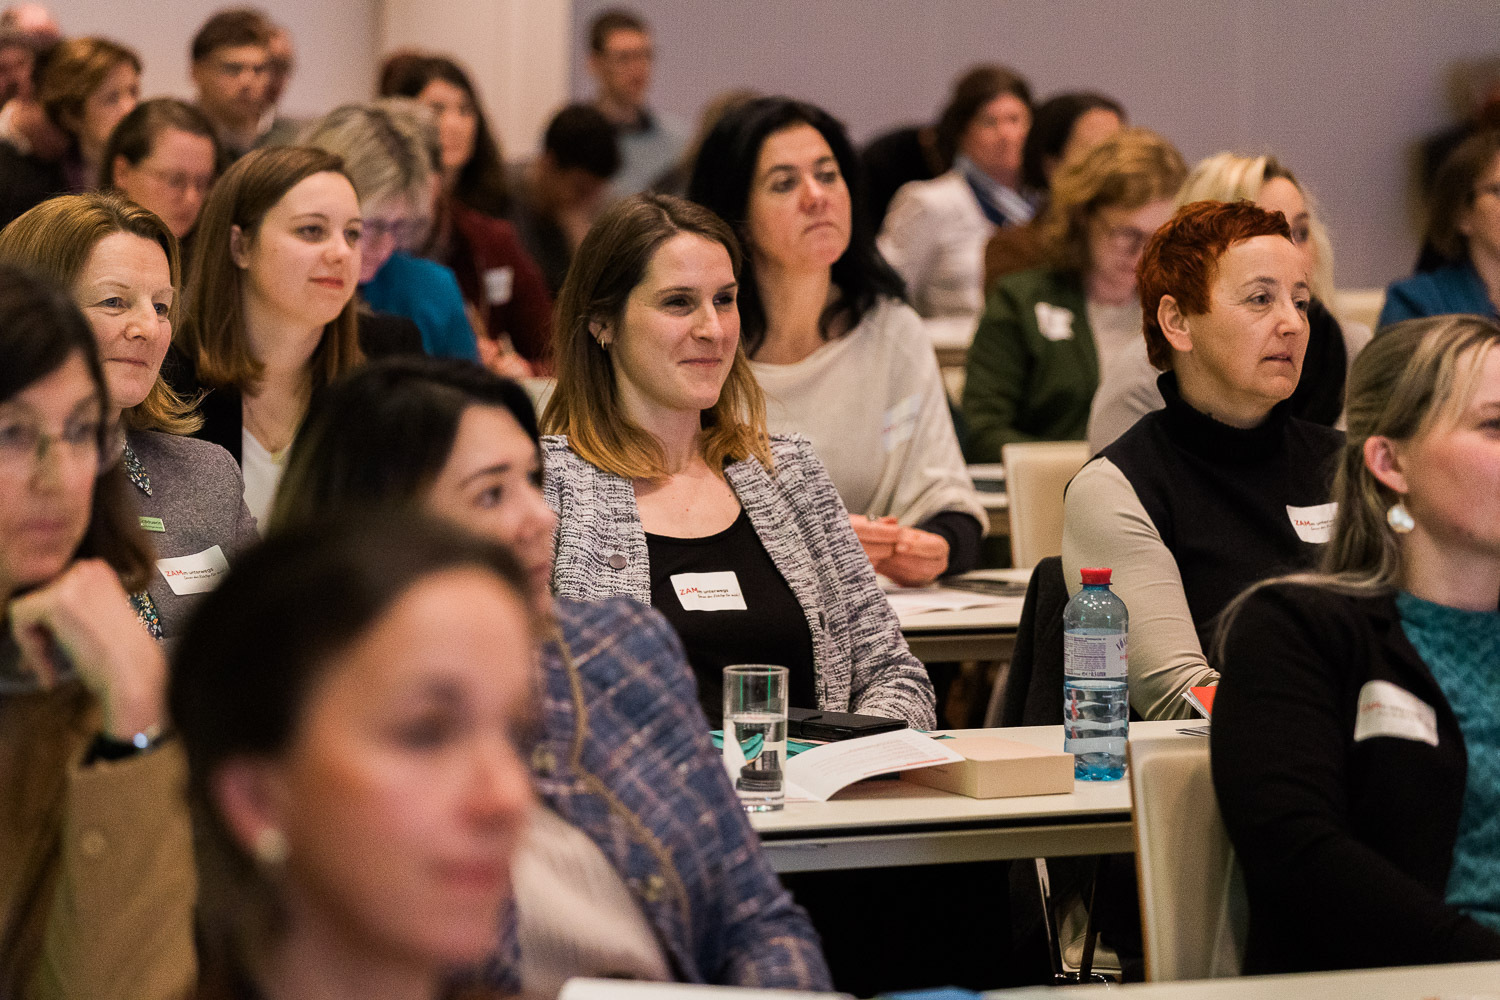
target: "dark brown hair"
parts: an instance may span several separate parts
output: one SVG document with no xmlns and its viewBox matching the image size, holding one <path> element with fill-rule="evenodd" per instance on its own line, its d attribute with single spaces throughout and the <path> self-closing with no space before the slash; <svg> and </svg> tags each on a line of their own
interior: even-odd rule
<svg viewBox="0 0 1500 1000">
<path fill-rule="evenodd" d="M 149 157 L 160 137 L 170 129 L 209 139 L 214 151 L 214 177 L 222 171 L 225 154 L 212 123 L 200 109 L 176 98 L 155 98 L 140 103 L 119 122 L 110 137 L 104 153 L 99 182 L 100 189 L 108 191 L 114 187 L 114 160 L 121 156 L 133 167 Z"/>
<path fill-rule="evenodd" d="M 191 41 L 191 59 L 195 64 L 211 56 L 217 49 L 253 45 L 266 47 L 270 45 L 274 27 L 268 16 L 262 11 L 252 8 L 233 8 L 220 11 L 211 16 L 200 28 Z"/>
<path fill-rule="evenodd" d="M 138 74 L 143 65 L 134 51 L 114 41 L 98 37 L 79 37 L 60 42 L 50 50 L 38 84 L 37 98 L 48 118 L 71 136 L 74 129 L 66 123 L 65 118 L 81 116 L 86 101 L 103 83 L 107 76 L 122 64 L 131 65 Z"/>
<path fill-rule="evenodd" d="M 945 168 L 955 160 L 963 136 L 974 119 L 985 106 L 1002 94 L 1010 94 L 1022 102 L 1029 111 L 1032 107 L 1032 98 L 1029 85 L 1023 77 L 1008 68 L 996 65 L 980 65 L 969 70 L 955 82 L 951 95 L 937 122 L 936 135 L 937 148 L 944 161 Z"/>
<path fill-rule="evenodd" d="M 1468 238 L 1460 230 L 1464 217 L 1477 198 L 1477 185 L 1500 156 L 1500 130 L 1489 129 L 1481 131 L 1460 144 L 1445 160 L 1435 176 L 1426 239 L 1450 264 L 1467 261 L 1469 253 Z"/>
<path fill-rule="evenodd" d="M 9 264 L 0 264 L 0 356 L 6 360 L 0 367 L 0 402 L 9 401 L 25 389 L 55 372 L 74 357 L 83 357 L 93 384 L 101 418 L 97 444 L 101 457 L 120 444 L 102 419 L 107 409 L 108 391 L 92 329 L 66 292 L 38 275 Z M 155 557 L 139 525 L 122 465 L 115 461 L 94 483 L 90 523 L 76 554 L 80 558 L 99 558 L 109 564 L 129 591 L 145 589 Z"/>
<path fill-rule="evenodd" d="M 644 34 L 649 34 L 648 26 L 641 16 L 631 11 L 621 8 L 609 8 L 598 14 L 591 23 L 588 36 L 591 51 L 597 54 L 603 53 L 610 35 L 618 31 L 632 31 Z"/>
<path fill-rule="evenodd" d="M 292 146 L 257 149 L 237 161 L 216 184 L 203 207 L 194 241 L 192 265 L 183 297 L 182 319 L 174 339 L 194 364 L 198 380 L 207 387 L 232 386 L 243 391 L 258 382 L 263 366 L 249 352 L 242 307 L 244 276 L 230 254 L 231 232 L 237 225 L 247 240 L 256 234 L 267 212 L 303 179 L 326 172 L 349 178 L 341 158 L 319 149 Z M 357 338 L 356 299 L 353 295 L 340 314 L 325 327 L 323 337 L 310 362 L 314 388 L 320 388 L 364 360 Z"/>
</svg>

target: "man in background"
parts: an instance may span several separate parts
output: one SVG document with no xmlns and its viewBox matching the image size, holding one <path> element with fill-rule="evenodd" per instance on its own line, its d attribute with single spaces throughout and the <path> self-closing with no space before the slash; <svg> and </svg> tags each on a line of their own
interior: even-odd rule
<svg viewBox="0 0 1500 1000">
<path fill-rule="evenodd" d="M 513 222 L 526 249 L 540 269 L 552 295 L 556 297 L 576 251 L 600 207 L 610 179 L 616 176 L 622 164 L 615 129 L 599 110 L 590 105 L 574 104 L 559 111 L 548 125 L 539 157 L 525 166 L 513 180 L 514 199 Z"/>
<path fill-rule="evenodd" d="M 596 16 L 589 31 L 589 68 L 598 86 L 594 106 L 615 127 L 619 140 L 620 168 L 612 183 L 612 194 L 619 198 L 645 190 L 677 164 L 685 144 L 684 131 L 648 109 L 646 104 L 654 58 L 652 39 L 644 19 L 624 9 L 609 9 Z"/>
<path fill-rule="evenodd" d="M 44 6 L 34 3 L 22 3 L 9 6 L 0 12 L 0 107 L 14 97 L 31 98 L 33 90 L 33 79 L 37 53 L 62 39 L 56 19 Z"/>
<path fill-rule="evenodd" d="M 231 160 L 255 148 L 290 141 L 294 126 L 277 130 L 272 97 L 272 46 L 276 27 L 263 12 L 248 7 L 218 11 L 201 27 L 191 43 L 191 74 L 197 93 L 197 104 L 213 123 Z"/>
</svg>

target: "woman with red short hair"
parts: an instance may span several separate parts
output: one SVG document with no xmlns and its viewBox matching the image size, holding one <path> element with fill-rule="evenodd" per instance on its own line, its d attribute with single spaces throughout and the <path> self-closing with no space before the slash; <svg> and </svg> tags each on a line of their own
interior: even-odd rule
<svg viewBox="0 0 1500 1000">
<path fill-rule="evenodd" d="M 1083 468 L 1066 490 L 1063 562 L 1070 590 L 1077 591 L 1082 566 L 1108 566 L 1132 615 L 1129 655 L 1131 705 L 1145 719 L 1184 717 L 1192 711 L 1181 696 L 1189 687 L 1217 683 L 1218 673 L 1205 656 L 1218 614 L 1242 589 L 1267 577 L 1313 566 L 1331 527 L 1336 505 L 1329 502 L 1333 458 L 1344 441 L 1343 433 L 1290 416 L 1285 402 L 1297 387 L 1308 338 L 1309 277 L 1305 257 L 1292 241 L 1285 218 L 1245 202 L 1196 202 L 1185 206 L 1149 241 L 1140 264 L 1139 282 L 1148 357 L 1162 373 L 1158 383 L 1166 407 L 1148 414 Z"/>
</svg>

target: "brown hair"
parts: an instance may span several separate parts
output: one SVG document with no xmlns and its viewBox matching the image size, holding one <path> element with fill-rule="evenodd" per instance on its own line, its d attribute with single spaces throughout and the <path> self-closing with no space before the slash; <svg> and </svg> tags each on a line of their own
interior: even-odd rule
<svg viewBox="0 0 1500 1000">
<path fill-rule="evenodd" d="M 591 23 L 589 31 L 589 42 L 591 51 L 602 55 L 608 42 L 610 35 L 618 31 L 628 31 L 649 34 L 648 26 L 642 17 L 631 11 L 621 8 L 609 8 L 597 15 Z"/>
<path fill-rule="evenodd" d="M 1022 102 L 1030 112 L 1033 103 L 1029 85 L 1023 77 L 1008 68 L 996 65 L 982 65 L 970 69 L 956 81 L 949 99 L 941 114 L 936 127 L 936 144 L 945 166 L 951 165 L 956 156 L 964 134 L 974 119 L 985 106 L 1002 94 L 1010 94 Z"/>
<path fill-rule="evenodd" d="M 88 97 L 101 86 L 109 74 L 122 64 L 131 65 L 138 74 L 142 68 L 141 60 L 134 51 L 114 41 L 99 37 L 79 37 L 60 42 L 49 53 L 38 84 L 37 98 L 48 118 L 71 135 L 73 130 L 64 121 L 69 116 L 81 116 Z"/>
<path fill-rule="evenodd" d="M 253 151 L 236 162 L 215 185 L 203 207 L 194 240 L 193 259 L 183 298 L 182 318 L 175 341 L 194 363 L 199 381 L 206 386 L 232 386 L 241 390 L 254 387 L 264 368 L 249 352 L 242 309 L 243 275 L 230 254 L 231 229 L 238 226 L 246 239 L 253 238 L 268 211 L 292 188 L 308 177 L 327 172 L 350 178 L 340 157 L 322 150 L 302 147 L 275 147 Z M 321 341 L 310 362 L 314 388 L 319 388 L 364 361 L 358 342 L 355 296 L 351 298 L 339 315 L 325 327 Z"/>
<path fill-rule="evenodd" d="M 1188 173 L 1184 160 L 1172 144 L 1155 132 L 1142 128 L 1126 128 L 1107 139 L 1081 157 L 1060 166 L 1053 174 L 1050 203 L 1039 224 L 1042 242 L 1047 249 L 1050 267 L 1083 273 L 1090 265 L 1089 226 L 1098 211 L 1108 208 L 1137 209 L 1151 201 L 1172 198 Z"/>
<path fill-rule="evenodd" d="M 124 232 L 154 242 L 165 252 L 173 290 L 181 287 L 178 243 L 166 224 L 155 214 L 114 194 L 87 193 L 56 197 L 31 208 L 0 232 L 0 259 L 33 270 L 71 292 L 95 247 L 108 236 Z M 159 374 L 145 400 L 123 412 L 126 426 L 136 430 L 154 430 L 177 434 L 191 434 L 203 425 L 194 402 L 181 399 Z M 175 323 L 176 301 L 169 315 Z"/>
<path fill-rule="evenodd" d="M 1279 236 L 1290 241 L 1290 228 L 1281 212 L 1267 212 L 1251 202 L 1198 201 L 1184 206 L 1148 240 L 1138 267 L 1137 280 L 1143 313 L 1143 323 L 1148 359 L 1159 371 L 1171 370 L 1173 351 L 1162 330 L 1157 313 L 1162 296 L 1173 295 L 1184 315 L 1203 315 L 1209 311 L 1211 287 L 1216 277 L 1218 259 L 1234 244 L 1261 236 Z"/>
<path fill-rule="evenodd" d="M 253 8 L 233 8 L 220 11 L 211 16 L 200 28 L 193 38 L 191 44 L 191 58 L 194 63 L 200 62 L 221 48 L 237 47 L 251 45 L 269 47 L 274 30 L 273 24 L 264 12 Z"/>
<path fill-rule="evenodd" d="M 162 135 L 171 129 L 210 140 L 214 153 L 214 171 L 216 176 L 222 168 L 225 155 L 212 123 L 199 108 L 175 98 L 155 98 L 140 103 L 122 119 L 111 134 L 102 159 L 99 188 L 106 191 L 114 188 L 114 160 L 122 156 L 131 166 L 136 166 L 149 157 Z"/>
<path fill-rule="evenodd" d="M 1458 146 L 1441 165 L 1433 181 L 1431 206 L 1426 234 L 1428 242 L 1451 264 L 1466 261 L 1469 253 L 1468 238 L 1460 229 L 1464 217 L 1474 203 L 1477 194 L 1476 186 L 1500 156 L 1500 130 L 1482 130 Z"/>
<path fill-rule="evenodd" d="M 630 479 L 660 479 L 669 473 L 659 444 L 652 435 L 629 420 L 621 408 L 612 356 L 591 336 L 590 325 L 598 322 L 621 323 L 630 292 L 641 283 L 657 250 L 676 234 L 690 233 L 724 246 L 738 278 L 742 255 L 730 227 L 707 209 L 679 197 L 646 193 L 621 200 L 604 212 L 584 238 L 558 296 L 554 323 L 557 385 L 542 417 L 543 431 L 567 435 L 571 449 L 581 458 L 604 471 Z M 716 405 L 702 412 L 702 453 L 709 467 L 720 475 L 725 463 L 755 457 L 768 469 L 772 465 L 763 396 L 740 344 Z"/>
</svg>

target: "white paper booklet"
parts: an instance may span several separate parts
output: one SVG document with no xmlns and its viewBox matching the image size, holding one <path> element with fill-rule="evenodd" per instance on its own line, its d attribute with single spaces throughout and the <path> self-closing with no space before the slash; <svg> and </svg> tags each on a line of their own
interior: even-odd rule
<svg viewBox="0 0 1500 1000">
<path fill-rule="evenodd" d="M 786 798 L 790 801 L 826 801 L 839 790 L 855 782 L 875 776 L 963 760 L 961 756 L 930 736 L 911 730 L 900 730 L 870 736 L 830 743 L 805 751 L 788 761 L 785 768 Z"/>
</svg>

